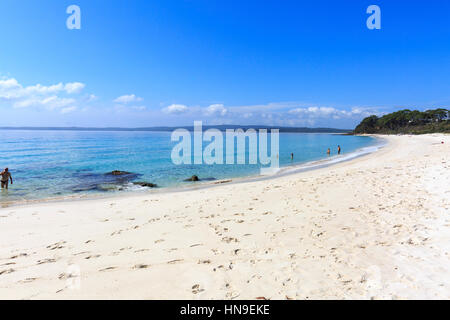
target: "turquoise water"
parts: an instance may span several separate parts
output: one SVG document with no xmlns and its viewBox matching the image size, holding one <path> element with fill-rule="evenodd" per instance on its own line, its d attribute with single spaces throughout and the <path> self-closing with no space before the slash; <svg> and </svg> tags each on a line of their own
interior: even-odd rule
<svg viewBox="0 0 450 320">
<path fill-rule="evenodd" d="M 132 184 L 133 181 L 144 181 L 157 184 L 160 188 L 192 185 L 192 182 L 184 182 L 183 180 L 195 174 L 205 181 L 259 175 L 260 165 L 174 165 L 171 160 L 171 150 L 177 142 L 171 142 L 171 132 L 136 132 L 38 131 L 6 131 L 0 131 L 0 168 L 9 167 L 15 182 L 8 191 L 3 190 L 0 194 L 0 202 L 27 200 L 89 194 L 133 191 L 147 189 Z M 326 149 L 331 147 L 333 161 L 343 159 L 350 154 L 355 155 L 363 149 L 375 145 L 378 141 L 368 137 L 320 134 L 280 133 L 279 159 L 281 168 L 327 158 Z M 122 177 L 116 177 L 105 174 L 114 170 L 122 170 L 133 173 Z M 341 145 L 343 152 L 340 157 L 336 157 L 337 145 Z M 295 154 L 291 162 L 291 152 Z M 204 142 L 204 147 L 209 143 Z"/>
</svg>

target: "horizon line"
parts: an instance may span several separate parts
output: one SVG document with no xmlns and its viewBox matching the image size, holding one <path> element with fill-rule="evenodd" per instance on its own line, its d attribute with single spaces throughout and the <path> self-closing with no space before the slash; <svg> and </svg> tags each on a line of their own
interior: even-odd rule
<svg viewBox="0 0 450 320">
<path fill-rule="evenodd" d="M 0 130 L 19 130 L 42 131 L 46 130 L 51 131 L 169 131 L 179 129 L 186 129 L 193 132 L 194 126 L 163 126 L 141 127 L 94 127 L 72 126 L 63 127 L 51 126 L 41 126 L 43 127 L 35 126 L 1 126 Z M 343 129 L 327 127 L 304 127 L 257 125 L 203 125 L 204 128 L 231 129 L 248 129 L 252 128 L 263 129 L 278 129 L 282 132 L 337 132 L 344 133 L 353 131 L 353 129 Z"/>
</svg>

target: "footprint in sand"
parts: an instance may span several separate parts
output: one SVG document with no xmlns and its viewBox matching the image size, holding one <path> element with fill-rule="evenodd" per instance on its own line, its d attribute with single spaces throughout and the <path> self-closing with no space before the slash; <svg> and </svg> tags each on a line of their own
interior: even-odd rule
<svg viewBox="0 0 450 320">
<path fill-rule="evenodd" d="M 27 256 L 27 253 L 21 253 L 10 257 L 9 259 L 14 259 Z"/>
<path fill-rule="evenodd" d="M 191 287 L 192 291 L 193 294 L 197 294 L 201 292 L 205 291 L 205 289 L 201 288 L 199 284 L 196 284 Z"/>
<path fill-rule="evenodd" d="M 52 244 L 48 245 L 46 248 L 52 250 L 61 249 L 65 247 L 62 245 L 66 243 L 66 241 L 62 241 Z"/>
<path fill-rule="evenodd" d="M 0 275 L 9 274 L 13 272 L 15 272 L 15 270 L 11 268 L 9 269 L 8 269 L 0 271 Z"/>
<path fill-rule="evenodd" d="M 87 260 L 92 259 L 93 259 L 101 257 L 102 256 L 98 254 L 96 255 L 90 255 L 84 258 Z"/>
<path fill-rule="evenodd" d="M 198 264 L 210 264 L 211 262 L 211 260 L 200 260 L 199 259 Z"/>
<path fill-rule="evenodd" d="M 99 272 L 109 271 L 112 270 L 117 269 L 117 267 L 110 266 L 112 267 L 107 267 L 99 270 Z"/>
<path fill-rule="evenodd" d="M 223 237 L 221 241 L 224 242 L 228 243 L 235 242 L 239 242 L 239 240 L 235 238 L 231 237 Z"/>
<path fill-rule="evenodd" d="M 52 263 L 56 262 L 56 259 L 46 258 L 48 259 L 39 260 L 37 261 L 37 265 L 45 264 L 48 263 Z"/>
<path fill-rule="evenodd" d="M 58 279 L 62 280 L 66 280 L 70 278 L 74 278 L 78 277 L 78 275 L 71 273 L 61 273 L 58 277 Z"/>
<path fill-rule="evenodd" d="M 184 261 L 184 259 L 175 259 L 177 260 L 172 260 L 166 263 L 169 264 L 176 264 L 176 263 Z"/>
<path fill-rule="evenodd" d="M 75 256 L 76 256 L 91 253 L 88 251 L 82 251 L 84 252 L 79 252 L 72 255 Z"/>
</svg>

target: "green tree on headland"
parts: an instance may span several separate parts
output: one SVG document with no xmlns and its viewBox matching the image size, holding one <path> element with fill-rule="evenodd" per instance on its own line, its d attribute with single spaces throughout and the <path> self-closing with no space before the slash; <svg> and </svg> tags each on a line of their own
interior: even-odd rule
<svg viewBox="0 0 450 320">
<path fill-rule="evenodd" d="M 355 134 L 370 134 L 374 133 L 393 134 L 400 133 L 415 134 L 419 134 L 439 132 L 446 132 L 450 133 L 450 113 L 448 109 L 440 108 L 439 109 L 422 111 L 405 109 L 384 115 L 381 117 L 374 115 L 364 118 L 354 131 Z"/>
</svg>

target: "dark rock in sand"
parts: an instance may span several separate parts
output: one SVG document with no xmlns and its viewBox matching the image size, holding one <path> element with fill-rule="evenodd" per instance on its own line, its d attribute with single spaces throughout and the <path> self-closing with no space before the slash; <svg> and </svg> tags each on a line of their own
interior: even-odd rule
<svg viewBox="0 0 450 320">
<path fill-rule="evenodd" d="M 193 176 L 189 178 L 184 180 L 185 181 L 191 181 L 196 182 L 194 181 L 199 181 L 201 180 L 197 177 L 199 176 L 194 175 Z"/>
<path fill-rule="evenodd" d="M 133 182 L 134 185 L 138 185 L 144 187 L 154 188 L 157 187 L 157 184 L 155 184 L 147 182 Z"/>
</svg>

